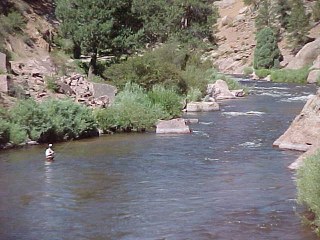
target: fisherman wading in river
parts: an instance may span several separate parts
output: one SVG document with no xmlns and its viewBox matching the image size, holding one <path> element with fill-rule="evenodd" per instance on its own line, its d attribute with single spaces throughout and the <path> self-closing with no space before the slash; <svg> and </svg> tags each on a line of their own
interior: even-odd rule
<svg viewBox="0 0 320 240">
<path fill-rule="evenodd" d="M 54 145 L 50 144 L 49 143 L 48 147 L 45 152 L 47 162 L 48 161 L 53 161 L 54 159 L 54 151 L 52 150 L 52 146 Z"/>
</svg>

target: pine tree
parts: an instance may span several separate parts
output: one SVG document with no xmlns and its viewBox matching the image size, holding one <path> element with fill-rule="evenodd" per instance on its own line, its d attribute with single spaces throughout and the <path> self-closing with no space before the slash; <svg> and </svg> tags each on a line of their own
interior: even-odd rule
<svg viewBox="0 0 320 240">
<path fill-rule="evenodd" d="M 146 37 L 149 42 L 164 42 L 171 38 L 176 37 L 181 41 L 193 38 L 203 39 L 204 38 L 212 39 L 212 26 L 216 23 L 218 16 L 217 8 L 213 7 L 212 6 L 211 0 L 173 0 L 169 1 L 159 0 L 133 0 L 133 11 L 142 19 L 144 32 Z"/>
<path fill-rule="evenodd" d="M 56 16 L 62 21 L 61 28 L 63 35 L 73 40 L 76 46 L 81 48 L 81 51 L 91 55 L 91 60 L 89 66 L 89 76 L 96 71 L 97 54 L 102 51 L 108 49 L 115 52 L 120 49 L 124 51 L 133 47 L 138 43 L 138 38 L 139 22 L 131 13 L 131 1 L 125 1 L 111 0 L 107 1 L 101 0 L 56 0 Z"/>
<path fill-rule="evenodd" d="M 268 69 L 278 67 L 281 60 L 282 60 L 282 56 L 277 44 L 277 39 L 276 35 L 272 29 L 268 27 L 262 29 L 257 33 L 256 38 L 257 43 L 256 46 L 254 53 L 254 67 L 255 69 L 259 69 L 263 68 Z"/>
<path fill-rule="evenodd" d="M 288 21 L 288 30 L 289 34 L 288 39 L 291 44 L 291 47 L 294 53 L 297 53 L 304 45 L 308 40 L 308 35 L 310 28 L 309 19 L 310 21 L 310 14 L 307 14 L 302 0 L 291 0 L 291 12 Z"/>
<path fill-rule="evenodd" d="M 288 0 L 278 0 L 277 3 L 276 11 L 278 20 L 280 24 L 280 26 L 286 29 L 287 29 L 288 25 L 288 21 L 290 9 L 290 6 Z"/>
<path fill-rule="evenodd" d="M 258 12 L 258 13 L 255 20 L 255 24 L 257 31 L 258 31 L 266 27 L 272 28 L 275 32 L 278 32 L 277 27 L 278 29 L 276 22 L 276 17 L 277 15 L 275 2 L 272 0 L 263 0 L 259 3 Z"/>
</svg>

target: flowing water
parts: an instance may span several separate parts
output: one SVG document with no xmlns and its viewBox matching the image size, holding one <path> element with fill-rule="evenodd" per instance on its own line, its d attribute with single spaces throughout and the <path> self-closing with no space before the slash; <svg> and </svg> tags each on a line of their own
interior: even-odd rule
<svg viewBox="0 0 320 240">
<path fill-rule="evenodd" d="M 309 94 L 315 94 L 316 86 L 301 86 L 295 85 L 247 82 L 252 88 L 252 94 L 244 99 L 224 101 L 219 112 L 186 114 L 185 118 L 198 118 L 200 123 L 191 125 L 193 133 L 182 135 L 157 135 L 153 133 L 139 134 L 121 134 L 54 145 L 57 154 L 56 161 L 51 164 L 45 164 L 44 159 L 45 146 L 37 146 L 0 152 L 0 239 L 9 240 L 71 240 L 137 239 L 174 240 L 178 239 L 265 240 L 277 239 L 282 240 L 312 240 L 316 238 L 310 229 L 301 225 L 298 215 L 301 209 L 296 202 L 296 191 L 293 173 L 286 167 L 301 154 L 293 151 L 285 151 L 272 147 L 273 141 L 286 130 L 292 120 L 301 110 Z"/>
</svg>

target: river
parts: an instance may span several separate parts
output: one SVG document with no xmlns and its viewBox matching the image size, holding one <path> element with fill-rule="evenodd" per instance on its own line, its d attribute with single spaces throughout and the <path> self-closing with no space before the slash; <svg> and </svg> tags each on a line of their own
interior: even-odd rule
<svg viewBox="0 0 320 240">
<path fill-rule="evenodd" d="M 316 92 L 317 87 L 247 81 L 252 90 L 250 95 L 242 99 L 223 101 L 221 105 L 221 111 L 208 113 L 186 114 L 184 118 L 199 118 L 199 123 L 190 125 L 193 133 L 181 135 L 157 135 L 153 133 L 137 134 L 118 134 L 54 145 L 57 154 L 56 161 L 47 165 L 44 160 L 45 146 L 36 146 L 0 152 L 0 240 L 100 240 L 111 239 L 132 240 L 136 239 L 173 240 L 205 240 L 209 239 L 226 240 L 310 240 L 317 239 L 308 227 L 303 226 L 298 215 L 303 209 L 296 204 L 296 189 L 294 179 L 294 173 L 286 167 L 301 154 L 294 151 L 285 151 L 272 147 L 272 142 L 287 129 L 293 119 L 301 110 L 306 101 L 307 96 Z"/>
</svg>

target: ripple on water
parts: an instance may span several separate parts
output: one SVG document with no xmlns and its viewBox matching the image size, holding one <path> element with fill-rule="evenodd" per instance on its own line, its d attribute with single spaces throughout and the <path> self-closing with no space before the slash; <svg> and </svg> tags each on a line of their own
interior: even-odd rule
<svg viewBox="0 0 320 240">
<path fill-rule="evenodd" d="M 265 114 L 265 112 L 253 111 L 250 111 L 246 112 L 224 112 L 221 114 L 228 116 L 261 116 Z"/>
</svg>

